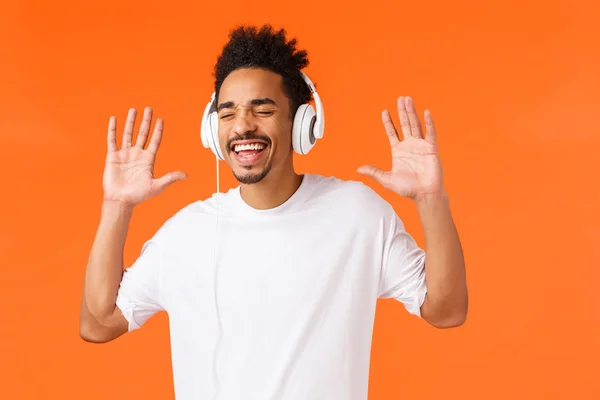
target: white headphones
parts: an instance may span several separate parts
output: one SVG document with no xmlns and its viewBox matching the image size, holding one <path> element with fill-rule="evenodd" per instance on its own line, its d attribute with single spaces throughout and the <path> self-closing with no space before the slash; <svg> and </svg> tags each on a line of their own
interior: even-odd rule
<svg viewBox="0 0 600 400">
<path fill-rule="evenodd" d="M 303 104 L 298 107 L 294 117 L 292 132 L 292 143 L 294 151 L 299 154 L 307 154 L 314 146 L 317 140 L 323 138 L 324 126 L 324 114 L 321 100 L 312 82 L 305 73 L 300 71 L 300 73 L 313 95 L 316 107 L 316 112 L 312 105 L 308 104 Z M 202 120 L 201 129 L 201 137 L 202 143 L 205 148 L 210 148 L 219 160 L 224 160 L 218 137 L 218 116 L 216 110 L 215 97 L 215 93 L 213 93 L 210 101 L 205 108 Z"/>
</svg>

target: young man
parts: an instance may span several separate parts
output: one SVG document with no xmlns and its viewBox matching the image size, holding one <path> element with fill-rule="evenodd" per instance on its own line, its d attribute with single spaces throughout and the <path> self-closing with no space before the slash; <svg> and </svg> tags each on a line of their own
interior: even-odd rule
<svg viewBox="0 0 600 400">
<path fill-rule="evenodd" d="M 240 184 L 238 188 L 186 206 L 167 221 L 145 245 L 137 261 L 122 273 L 123 246 L 134 206 L 162 192 L 167 186 L 186 177 L 179 171 L 157 178 L 153 177 L 153 163 L 163 132 L 160 118 L 148 143 L 151 109 L 146 110 L 134 145 L 132 137 L 136 111 L 131 110 L 125 124 L 121 149 L 116 146 L 116 119 L 110 118 L 102 215 L 85 274 L 80 323 L 81 338 L 91 342 L 106 342 L 139 327 L 154 314 L 164 310 L 169 316 L 176 399 L 323 399 L 366 400 L 373 324 L 377 298 L 395 298 L 408 310 L 439 329 L 462 325 L 467 315 L 467 292 L 463 256 L 444 188 L 431 115 L 425 111 L 426 136 L 410 98 L 401 97 L 398 102 L 403 140 L 399 139 L 387 110 L 382 119 L 392 148 L 393 168 L 387 173 L 370 166 L 358 168 L 396 194 L 411 198 L 419 211 L 425 234 L 427 254 L 415 244 L 391 206 L 365 184 L 294 171 L 294 118 L 299 107 L 311 100 L 312 92 L 300 72 L 307 64 L 306 52 L 296 50 L 296 40 L 286 41 L 285 32 L 266 27 L 234 30 L 215 67 L 215 103 L 219 149 Z"/>
</svg>

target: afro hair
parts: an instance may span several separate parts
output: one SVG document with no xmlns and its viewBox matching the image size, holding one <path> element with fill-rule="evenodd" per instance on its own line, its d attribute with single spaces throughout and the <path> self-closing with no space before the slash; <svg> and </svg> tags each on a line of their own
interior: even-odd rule
<svg viewBox="0 0 600 400">
<path fill-rule="evenodd" d="M 282 76 L 284 91 L 290 101 L 291 119 L 301 104 L 308 103 L 311 99 L 312 93 L 300 74 L 301 69 L 305 68 L 309 63 L 306 50 L 296 50 L 297 41 L 294 37 L 288 41 L 286 37 L 286 31 L 282 29 L 275 31 L 271 25 L 266 24 L 259 28 L 255 26 L 239 26 L 229 34 L 229 40 L 223 49 L 214 68 L 215 88 L 215 94 L 217 99 L 222 83 L 230 73 L 241 68 L 257 68 L 269 70 Z"/>
</svg>

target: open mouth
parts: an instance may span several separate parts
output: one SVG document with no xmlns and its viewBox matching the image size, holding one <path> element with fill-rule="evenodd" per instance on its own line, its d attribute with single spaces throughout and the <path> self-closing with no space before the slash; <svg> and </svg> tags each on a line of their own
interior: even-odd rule
<svg viewBox="0 0 600 400">
<path fill-rule="evenodd" d="M 234 144 L 232 145 L 232 149 L 238 156 L 245 157 L 251 157 L 263 151 L 268 146 L 261 142 L 252 142 L 254 143 Z"/>
<path fill-rule="evenodd" d="M 267 144 L 263 142 L 259 142 L 255 141 L 250 142 L 237 143 L 233 143 L 231 146 L 231 149 L 234 154 L 236 159 L 243 164 L 252 164 L 256 163 L 265 151 Z"/>
</svg>

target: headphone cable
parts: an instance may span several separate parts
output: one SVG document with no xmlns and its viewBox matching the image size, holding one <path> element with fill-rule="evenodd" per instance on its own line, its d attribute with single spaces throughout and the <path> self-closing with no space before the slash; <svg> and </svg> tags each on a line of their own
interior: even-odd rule
<svg viewBox="0 0 600 400">
<path fill-rule="evenodd" d="M 217 155 L 216 160 L 216 176 L 217 196 L 216 225 L 215 244 L 213 254 L 214 263 L 213 284 L 214 301 L 217 320 L 218 333 L 213 354 L 213 367 L 214 389 L 214 395 L 213 399 L 217 398 L 218 389 L 217 364 L 217 353 L 222 334 L 222 323 L 218 304 L 217 285 L 217 273 L 218 267 L 217 256 L 217 252 L 219 236 L 219 200 L 220 196 L 219 175 L 219 159 Z"/>
</svg>

